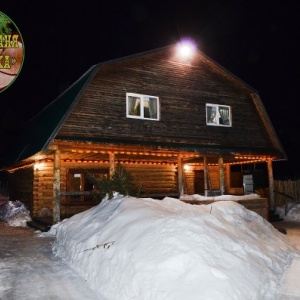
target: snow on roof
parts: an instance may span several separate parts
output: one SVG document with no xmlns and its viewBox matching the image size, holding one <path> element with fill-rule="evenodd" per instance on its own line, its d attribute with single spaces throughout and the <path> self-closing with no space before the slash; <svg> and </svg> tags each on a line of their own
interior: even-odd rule
<svg viewBox="0 0 300 300">
<path fill-rule="evenodd" d="M 278 231 L 267 221 L 255 213 L 232 201 L 218 201 L 208 205 L 192 205 L 169 197 L 162 199 L 124 197 L 119 195 L 112 200 L 103 200 L 101 204 L 52 226 L 48 234 L 56 235 L 53 251 L 81 274 L 99 295 L 99 299 L 147 299 L 156 300 L 208 299 L 276 299 L 280 282 L 285 271 L 289 266 L 295 252 L 285 236 Z"/>
</svg>

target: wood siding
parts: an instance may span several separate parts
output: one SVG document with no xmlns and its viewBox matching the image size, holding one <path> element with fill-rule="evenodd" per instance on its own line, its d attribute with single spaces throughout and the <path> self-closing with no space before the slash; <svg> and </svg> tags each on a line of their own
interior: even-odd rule
<svg viewBox="0 0 300 300">
<path fill-rule="evenodd" d="M 49 208 L 52 212 L 53 206 L 53 164 L 52 162 L 50 163 L 45 163 L 39 167 L 35 169 L 34 174 L 34 206 L 33 215 L 38 215 L 41 209 L 44 208 Z"/>
<path fill-rule="evenodd" d="M 144 194 L 149 195 L 161 195 L 159 196 L 166 195 L 179 195 L 178 191 L 177 182 L 177 174 L 175 166 L 171 164 L 167 165 L 150 165 L 128 164 L 124 166 L 130 173 L 138 184 L 141 184 Z"/>
<path fill-rule="evenodd" d="M 60 130 L 57 136 L 83 138 L 87 140 L 108 139 L 141 142 L 157 142 L 195 144 L 201 146 L 273 147 L 272 143 L 257 111 L 249 90 L 219 72 L 199 54 L 189 65 L 181 63 L 172 58 L 173 53 L 169 48 L 168 50 L 118 61 L 112 64 L 100 65 L 96 75 L 86 88 L 81 98 Z M 126 118 L 126 92 L 139 93 L 159 97 L 161 114 L 160 121 L 139 120 Z M 229 105 L 232 109 L 232 127 L 206 126 L 206 103 Z"/>
<path fill-rule="evenodd" d="M 171 164 L 163 165 L 124 164 L 124 166 L 131 174 L 134 178 L 136 182 L 142 185 L 143 192 L 148 196 L 163 195 L 173 195 L 178 194 L 177 187 L 177 175 L 175 166 Z M 34 208 L 32 211 L 34 215 L 38 215 L 41 209 L 46 207 L 52 210 L 53 206 L 53 163 L 49 162 L 44 164 L 41 168 L 35 170 L 33 187 L 34 193 Z M 69 163 L 61 162 L 61 191 L 62 193 L 67 191 L 67 173 L 69 169 L 82 169 L 87 170 L 103 168 L 107 168 L 109 167 L 108 163 L 98 164 L 87 164 Z M 66 196 L 61 195 L 61 203 L 66 203 Z M 64 207 L 61 207 L 63 214 L 64 212 Z"/>
</svg>

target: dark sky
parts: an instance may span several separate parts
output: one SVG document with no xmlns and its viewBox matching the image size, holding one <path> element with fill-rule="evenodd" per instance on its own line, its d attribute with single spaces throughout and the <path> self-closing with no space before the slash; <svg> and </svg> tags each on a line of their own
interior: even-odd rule
<svg viewBox="0 0 300 300">
<path fill-rule="evenodd" d="M 0 1 L 0 11 L 6 14 L 16 23 L 22 35 L 25 46 L 25 59 L 21 73 L 11 87 L 0 93 L 0 149 L 4 154 L 11 148 L 15 136 L 21 133 L 27 121 L 55 98 L 93 64 L 161 47 L 175 43 L 181 38 L 188 36 L 195 40 L 200 50 L 254 88 L 258 91 L 290 161 L 279 165 L 284 174 L 300 174 L 300 163 L 296 162 L 300 143 L 300 118 L 297 110 L 299 98 L 298 94 L 300 41 L 300 13 L 296 0 L 248 1 L 239 0 L 235 1 L 188 1 L 163 0 L 157 1 L 128 1 L 124 0 L 96 1 L 87 0 L 83 1 L 56 0 L 48 1 L 33 0 L 27 1 Z"/>
</svg>

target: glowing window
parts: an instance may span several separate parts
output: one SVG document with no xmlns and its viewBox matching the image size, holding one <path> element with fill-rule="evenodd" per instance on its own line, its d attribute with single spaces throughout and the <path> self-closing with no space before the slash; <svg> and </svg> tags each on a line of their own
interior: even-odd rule
<svg viewBox="0 0 300 300">
<path fill-rule="evenodd" d="M 140 94 L 128 93 L 126 95 L 126 116 L 129 118 L 145 119 L 152 120 L 159 120 L 159 98 L 154 96 L 144 95 Z"/>
<path fill-rule="evenodd" d="M 206 104 L 206 124 L 212 126 L 225 126 L 230 127 L 232 126 L 231 115 L 231 108 L 230 106 L 211 104 Z"/>
</svg>

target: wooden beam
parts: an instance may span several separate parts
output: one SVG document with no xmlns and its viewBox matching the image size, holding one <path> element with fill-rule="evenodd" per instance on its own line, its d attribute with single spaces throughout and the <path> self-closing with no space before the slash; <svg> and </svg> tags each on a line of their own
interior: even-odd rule
<svg viewBox="0 0 300 300">
<path fill-rule="evenodd" d="M 60 175 L 61 171 L 60 166 L 60 156 L 61 154 L 59 150 L 54 151 L 54 156 L 53 175 L 53 224 L 60 222 Z"/>
<path fill-rule="evenodd" d="M 224 169 L 223 158 L 221 155 L 218 159 L 219 169 L 219 175 L 220 185 L 220 189 L 221 195 L 224 195 L 225 191 L 225 182 Z"/>
<path fill-rule="evenodd" d="M 113 152 L 109 152 L 109 173 L 110 179 L 113 174 L 114 174 L 115 170 L 115 153 Z"/>
<path fill-rule="evenodd" d="M 178 170 L 178 191 L 180 196 L 182 196 L 184 193 L 184 180 L 183 175 L 184 177 L 183 170 L 183 159 L 182 155 L 178 155 L 177 172 Z"/>
<path fill-rule="evenodd" d="M 275 210 L 276 208 L 274 192 L 274 184 L 273 171 L 272 160 L 269 158 L 267 161 L 268 174 L 269 186 L 269 192 L 270 204 L 270 208 L 271 210 Z"/>
<path fill-rule="evenodd" d="M 208 196 L 208 168 L 207 159 L 206 155 L 203 159 L 204 173 L 204 195 L 207 196 Z"/>
</svg>

